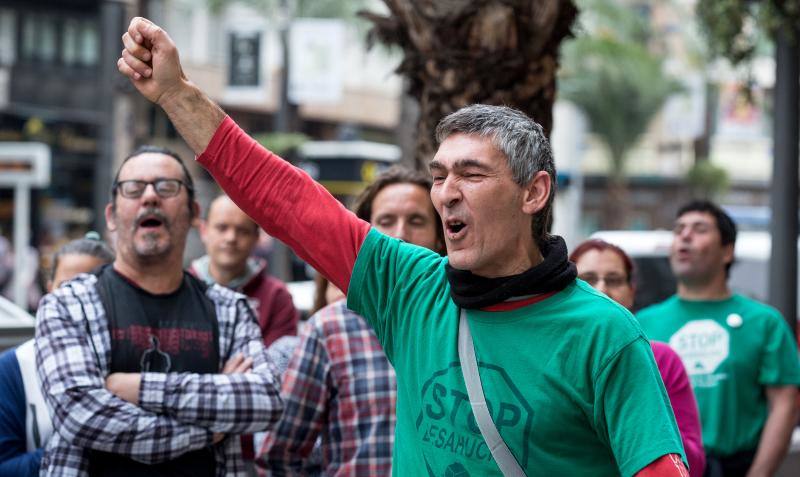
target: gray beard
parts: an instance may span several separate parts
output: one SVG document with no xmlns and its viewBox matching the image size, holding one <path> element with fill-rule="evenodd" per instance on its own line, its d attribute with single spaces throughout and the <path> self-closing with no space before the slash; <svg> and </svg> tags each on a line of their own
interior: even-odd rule
<svg viewBox="0 0 800 477">
<path fill-rule="evenodd" d="M 142 245 L 134 245 L 133 249 L 138 259 L 144 262 L 151 262 L 162 258 L 168 256 L 172 249 L 172 244 L 169 242 L 160 247 L 156 234 L 145 234 L 143 238 L 145 243 Z"/>
</svg>

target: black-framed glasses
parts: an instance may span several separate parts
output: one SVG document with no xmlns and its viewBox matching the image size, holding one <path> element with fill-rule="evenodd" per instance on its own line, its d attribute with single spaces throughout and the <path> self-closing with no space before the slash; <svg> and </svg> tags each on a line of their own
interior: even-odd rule
<svg viewBox="0 0 800 477">
<path fill-rule="evenodd" d="M 142 197 L 148 185 L 152 184 L 157 195 L 162 198 L 170 198 L 178 195 L 182 186 L 191 192 L 192 188 L 179 179 L 157 179 L 153 181 L 133 180 L 127 180 L 116 182 L 113 187 L 116 190 L 124 197 L 133 199 Z"/>
</svg>

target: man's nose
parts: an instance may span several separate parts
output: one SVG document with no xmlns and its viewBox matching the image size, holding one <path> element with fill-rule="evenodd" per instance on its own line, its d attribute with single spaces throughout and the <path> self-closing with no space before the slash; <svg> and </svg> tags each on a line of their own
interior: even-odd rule
<svg viewBox="0 0 800 477">
<path fill-rule="evenodd" d="M 160 197 L 157 193 L 155 189 L 155 184 L 147 184 L 142 194 L 142 201 L 145 203 L 156 203 L 160 201 Z"/>
<path fill-rule="evenodd" d="M 461 198 L 461 194 L 459 186 L 455 179 L 451 177 L 447 177 L 444 181 L 440 189 L 440 200 L 445 207 L 451 207 L 457 203 Z"/>
</svg>

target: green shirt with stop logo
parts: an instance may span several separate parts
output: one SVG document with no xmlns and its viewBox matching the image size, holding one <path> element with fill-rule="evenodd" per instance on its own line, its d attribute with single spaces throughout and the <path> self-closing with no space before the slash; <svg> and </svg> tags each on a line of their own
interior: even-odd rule
<svg viewBox="0 0 800 477">
<path fill-rule="evenodd" d="M 474 341 L 481 381 L 495 426 L 528 476 L 551 475 L 631 476 L 664 454 L 683 454 L 681 440 L 650 346 L 631 314 L 578 279 L 557 294 L 521 308 L 499 312 L 469 310 L 467 315 Z M 396 436 L 393 459 L 393 475 L 434 477 L 501 476 L 476 424 L 467 395 L 457 353 L 459 310 L 450 297 L 450 287 L 445 272 L 446 259 L 428 250 L 404 243 L 372 230 L 360 249 L 349 287 L 348 306 L 369 320 L 395 369 L 398 383 Z"/>
<path fill-rule="evenodd" d="M 691 379 L 699 408 L 705 449 L 711 455 L 723 456 L 743 451 L 756 449 L 767 417 L 767 403 L 764 386 L 800 385 L 800 368 L 796 343 L 792 336 L 788 325 L 776 309 L 737 294 L 725 300 L 713 301 L 690 301 L 674 296 L 661 303 L 642 310 L 636 315 L 649 339 L 666 342 L 680 355 Z"/>
</svg>

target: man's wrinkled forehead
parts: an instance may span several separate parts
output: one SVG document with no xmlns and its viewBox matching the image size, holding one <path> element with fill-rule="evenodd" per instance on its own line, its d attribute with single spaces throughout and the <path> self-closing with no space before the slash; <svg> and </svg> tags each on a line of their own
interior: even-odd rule
<svg viewBox="0 0 800 477">
<path fill-rule="evenodd" d="M 429 170 L 446 170 L 451 169 L 456 170 L 468 168 L 489 168 L 497 161 L 507 164 L 508 160 L 505 154 L 501 151 L 490 137 L 477 134 L 459 133 L 454 133 L 443 140 L 432 159 L 428 164 Z"/>
<path fill-rule="evenodd" d="M 173 158 L 165 154 L 148 152 L 133 156 L 124 163 L 119 170 L 118 181 L 129 180 L 151 180 L 157 178 L 177 179 L 184 180 L 183 173 L 180 164 Z"/>
</svg>

